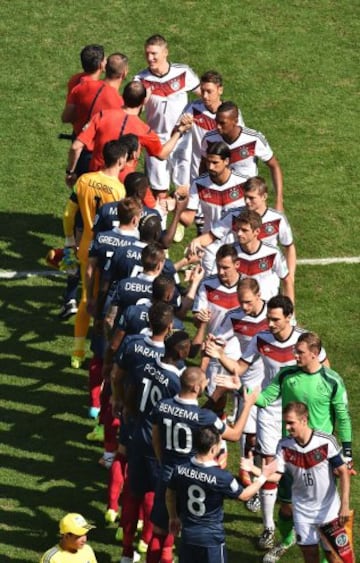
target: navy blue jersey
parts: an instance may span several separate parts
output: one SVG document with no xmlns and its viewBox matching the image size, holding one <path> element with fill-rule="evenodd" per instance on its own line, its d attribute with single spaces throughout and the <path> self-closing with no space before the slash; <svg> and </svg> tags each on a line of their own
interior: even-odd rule
<svg viewBox="0 0 360 563">
<path fill-rule="evenodd" d="M 137 231 L 125 231 L 115 228 L 111 230 L 98 233 L 90 245 L 89 254 L 89 258 L 97 258 L 98 262 L 98 266 L 100 270 L 108 270 L 111 266 L 112 258 L 117 248 L 127 246 L 139 239 L 138 238 Z"/>
<path fill-rule="evenodd" d="M 112 258 L 111 266 L 106 273 L 107 278 L 111 280 L 120 280 L 132 276 L 136 276 L 138 273 L 143 271 L 141 264 L 141 259 L 142 251 L 148 244 L 139 240 L 138 240 L 133 242 L 127 247 L 121 247 L 117 248 Z"/>
<path fill-rule="evenodd" d="M 133 437 L 134 443 L 137 443 L 139 448 L 143 447 L 144 443 L 152 452 L 152 422 L 150 414 L 160 400 L 173 397 L 180 391 L 180 376 L 183 370 L 172 365 L 163 363 L 161 359 L 157 359 L 149 358 L 143 368 L 142 372 L 137 371 L 135 376 L 131 382 L 135 384 L 136 392 L 136 398 L 138 410 L 138 415 L 136 421 L 136 426 Z"/>
<path fill-rule="evenodd" d="M 201 463 L 193 457 L 189 463 L 180 465 L 175 468 L 168 484 L 169 488 L 176 491 L 180 517 L 182 524 L 182 542 L 195 545 L 208 546 L 224 543 L 225 539 L 223 524 L 223 504 L 224 498 L 237 499 L 242 492 L 243 488 L 231 473 L 222 469 L 214 462 Z"/>
<path fill-rule="evenodd" d="M 149 327 L 149 315 L 148 317 L 149 310 L 152 304 L 151 300 L 146 299 L 135 305 L 131 305 L 124 309 L 120 316 L 117 328 L 129 334 L 139 334 Z M 184 330 L 184 325 L 181 320 L 174 317 L 173 322 L 173 331 Z"/>
<path fill-rule="evenodd" d="M 95 217 L 93 227 L 93 231 L 95 235 L 102 231 L 112 230 L 115 227 L 119 227 L 120 224 L 118 216 L 118 201 L 116 202 L 110 202 L 105 204 L 100 207 Z M 155 209 L 150 208 L 146 206 L 143 206 L 141 217 L 149 215 L 157 215 L 161 217 L 158 211 Z"/>
<path fill-rule="evenodd" d="M 120 223 L 118 216 L 118 201 L 106 203 L 99 208 L 95 217 L 93 225 L 93 229 L 94 235 L 97 235 L 99 232 L 111 230 L 115 227 L 119 227 Z"/>
<path fill-rule="evenodd" d="M 188 461 L 194 453 L 193 444 L 193 433 L 205 426 L 212 426 L 222 433 L 225 431 L 226 426 L 224 422 L 220 420 L 214 412 L 205 408 L 201 408 L 196 400 L 187 400 L 176 396 L 173 398 L 160 401 L 154 408 L 151 414 L 152 423 L 157 425 L 159 428 L 162 453 L 161 459 L 163 468 L 163 478 L 167 479 L 171 470 L 174 466 Z"/>
<path fill-rule="evenodd" d="M 121 280 L 115 283 L 112 295 L 112 305 L 117 306 L 122 310 L 128 306 L 136 304 L 140 299 L 149 298 L 151 299 L 152 295 L 152 287 L 155 277 L 142 273 L 135 277 L 129 277 Z"/>
</svg>

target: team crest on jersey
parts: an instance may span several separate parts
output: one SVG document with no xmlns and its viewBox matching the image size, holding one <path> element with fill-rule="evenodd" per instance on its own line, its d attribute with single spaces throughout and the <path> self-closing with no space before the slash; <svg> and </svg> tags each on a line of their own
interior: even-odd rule
<svg viewBox="0 0 360 563">
<path fill-rule="evenodd" d="M 264 229 L 266 233 L 270 235 L 273 234 L 275 230 L 274 226 L 270 223 L 269 223 L 265 225 Z"/>
<path fill-rule="evenodd" d="M 264 271 L 266 271 L 268 268 L 268 263 L 266 259 L 261 259 L 258 264 L 259 268 L 259 270 Z"/>
<path fill-rule="evenodd" d="M 229 197 L 233 200 L 235 200 L 239 199 L 239 197 L 240 193 L 238 188 L 236 187 L 232 187 L 229 193 Z"/>
<path fill-rule="evenodd" d="M 242 147 L 239 152 L 240 152 L 240 156 L 243 158 L 245 158 L 249 156 L 249 152 L 247 148 L 246 147 Z"/>
<path fill-rule="evenodd" d="M 171 88 L 175 91 L 179 90 L 181 86 L 180 83 L 180 82 L 177 78 L 173 80 L 170 83 Z"/>
</svg>

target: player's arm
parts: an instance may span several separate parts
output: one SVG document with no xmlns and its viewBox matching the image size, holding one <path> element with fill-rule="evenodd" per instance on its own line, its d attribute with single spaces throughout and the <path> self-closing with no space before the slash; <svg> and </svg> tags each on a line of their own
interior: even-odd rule
<svg viewBox="0 0 360 563">
<path fill-rule="evenodd" d="M 350 500 L 350 477 L 346 463 L 337 468 L 337 474 L 339 478 L 340 486 L 340 501 L 339 520 L 342 525 L 348 520 L 350 513 L 350 508 L 349 504 Z"/>
<path fill-rule="evenodd" d="M 294 305 L 295 302 L 295 295 L 294 282 L 294 278 L 288 273 L 286 277 L 281 280 L 282 286 L 282 291 L 283 295 L 288 296 Z"/>
<path fill-rule="evenodd" d="M 125 337 L 126 333 L 124 330 L 116 329 L 110 342 L 105 352 L 102 370 L 102 375 L 103 379 L 107 379 L 109 376 L 112 368 L 114 355 L 120 347 L 122 342 Z"/>
<path fill-rule="evenodd" d="M 124 395 L 123 382 L 127 374 L 128 373 L 115 362 L 112 367 L 110 376 L 111 386 L 113 405 L 119 405 L 123 404 L 124 399 Z"/>
<path fill-rule="evenodd" d="M 292 245 L 282 247 L 283 251 L 286 261 L 289 272 L 289 274 L 291 277 L 294 283 L 295 278 L 296 266 L 296 248 L 294 243 L 290 244 Z"/>
<path fill-rule="evenodd" d="M 350 473 L 354 474 L 356 473 L 353 468 L 352 449 L 352 425 L 348 405 L 347 393 L 343 381 L 340 377 L 336 387 L 336 391 L 331 400 L 331 404 L 332 408 L 335 413 L 335 422 L 338 436 L 342 443 L 343 455 L 344 460 Z"/>
<path fill-rule="evenodd" d="M 275 208 L 279 211 L 283 211 L 283 180 L 282 171 L 279 163 L 275 156 L 272 156 L 269 160 L 264 163 L 269 167 L 275 192 L 276 200 L 275 204 Z"/>
<path fill-rule="evenodd" d="M 204 269 L 198 264 L 195 268 L 192 273 L 191 279 L 191 283 L 189 289 L 184 297 L 183 296 L 181 302 L 181 306 L 176 312 L 176 316 L 182 320 L 185 319 L 187 313 L 192 306 L 199 286 L 204 276 Z"/>
<path fill-rule="evenodd" d="M 246 372 L 250 364 L 241 358 L 237 361 L 232 359 L 227 356 L 225 352 L 224 347 L 216 344 L 215 339 L 216 338 L 211 335 L 207 338 L 205 349 L 205 353 L 212 358 L 218 359 L 225 369 L 236 376 L 237 379 L 234 386 L 230 387 L 224 386 L 230 389 L 238 389 L 240 386 L 239 378 Z M 225 385 L 227 379 L 232 379 L 227 376 L 223 376 Z M 217 383 L 220 387 L 222 384 Z"/>
<path fill-rule="evenodd" d="M 262 469 L 266 464 L 265 460 L 263 460 L 263 464 L 261 468 L 255 465 L 253 455 L 250 451 L 249 457 L 241 457 L 240 464 L 240 469 L 241 469 L 250 473 L 256 477 L 260 477 L 262 473 Z M 266 480 L 273 483 L 277 483 L 282 479 L 283 473 L 279 469 L 278 464 L 279 466 L 279 459 L 277 456 L 275 459 L 277 462 L 277 467 L 275 471 L 269 475 Z"/>
<path fill-rule="evenodd" d="M 82 151 L 85 145 L 83 142 L 76 138 L 69 151 L 68 158 L 68 165 L 67 165 L 65 181 L 68 187 L 72 187 L 76 179 L 75 169 L 79 159 Z"/>
<path fill-rule="evenodd" d="M 64 212 L 63 217 L 63 227 L 65 239 L 64 247 L 74 247 L 76 246 L 74 237 L 75 219 L 76 214 L 79 208 L 75 194 L 68 199 Z"/>
<path fill-rule="evenodd" d="M 169 532 L 176 537 L 179 533 L 181 529 L 181 523 L 177 513 L 176 504 L 177 506 L 176 497 L 176 491 L 168 487 L 166 491 L 166 495 L 165 499 L 166 501 L 166 505 L 169 517 Z"/>
<path fill-rule="evenodd" d="M 67 103 L 65 106 L 61 116 L 61 121 L 64 123 L 74 123 L 76 116 L 76 108 L 75 104 Z"/>
<path fill-rule="evenodd" d="M 183 196 L 175 194 L 176 205 L 172 219 L 170 224 L 167 228 L 165 232 L 161 237 L 161 242 L 165 248 L 169 248 L 173 241 L 176 231 L 179 222 L 182 214 L 186 208 L 188 201 L 188 196 Z M 188 189 L 188 187 L 185 188 Z"/>
<path fill-rule="evenodd" d="M 199 250 L 201 251 L 206 247 L 211 244 L 217 239 L 214 234 L 210 231 L 209 231 L 193 239 L 190 243 L 188 248 L 192 254 L 196 254 Z"/>
<path fill-rule="evenodd" d="M 243 395 L 243 409 L 240 416 L 233 427 L 226 426 L 225 432 L 222 434 L 222 438 L 229 441 L 236 441 L 240 440 L 242 434 L 249 415 L 251 409 L 254 404 L 259 393 L 259 389 L 255 389 L 252 393 L 248 394 L 245 392 Z"/>
<path fill-rule="evenodd" d="M 188 227 L 192 225 L 194 221 L 196 213 L 196 210 L 187 209 L 181 213 L 180 219 L 182 224 L 186 227 Z"/>
<path fill-rule="evenodd" d="M 273 479 L 277 480 L 276 482 L 280 481 L 282 475 L 276 473 L 277 469 L 277 460 L 275 459 L 267 465 L 264 462 L 261 473 L 253 483 L 244 489 L 239 496 L 238 499 L 242 501 L 246 501 L 256 494 L 265 483 L 266 481 L 270 480 L 274 483 Z"/>
<path fill-rule="evenodd" d="M 85 274 L 85 280 L 88 304 L 90 305 L 93 303 L 94 295 L 94 287 L 98 261 L 96 257 L 89 257 L 87 262 Z"/>
<path fill-rule="evenodd" d="M 161 452 L 162 454 L 161 443 L 160 432 L 158 424 L 153 424 L 152 427 L 152 443 L 156 458 L 161 464 Z"/>
<path fill-rule="evenodd" d="M 162 160 L 166 160 L 169 156 L 176 146 L 179 140 L 185 133 L 191 129 L 192 125 L 192 115 L 188 114 L 184 114 L 181 118 L 179 124 L 174 129 L 169 140 L 162 145 L 162 149 L 159 153 L 155 155 L 158 159 Z"/>
<path fill-rule="evenodd" d="M 270 405 L 274 402 L 280 397 L 281 393 L 281 386 L 280 377 L 281 371 L 275 375 L 270 384 L 259 394 L 256 400 L 255 405 L 259 407 L 266 407 Z"/>
</svg>

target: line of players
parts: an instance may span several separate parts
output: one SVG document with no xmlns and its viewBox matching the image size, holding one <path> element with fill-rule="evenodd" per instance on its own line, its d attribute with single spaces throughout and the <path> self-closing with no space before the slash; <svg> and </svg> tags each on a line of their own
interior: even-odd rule
<svg viewBox="0 0 360 563">
<path fill-rule="evenodd" d="M 273 458 L 281 432 L 281 406 L 264 404 L 258 415 L 255 410 L 246 422 L 252 399 L 245 395 L 241 415 L 230 429 L 214 412 L 223 414 L 224 394 L 221 389 L 240 384 L 222 373 L 234 373 L 251 387 L 269 384 L 281 367 L 298 363 L 294 348 L 303 332 L 295 326 L 293 312 L 296 255 L 290 227 L 281 211 L 283 206 L 281 169 L 263 135 L 245 127 L 234 103 L 221 101 L 222 79 L 218 73 L 206 72 L 199 81 L 189 67 L 169 63 L 166 41 L 160 36 L 153 36 L 145 44 L 148 68 L 125 88 L 122 109 L 101 109 L 91 119 L 91 114 L 103 91 L 91 84 L 97 98 L 69 154 L 66 182 L 73 184 L 82 152 L 98 147 L 103 159 L 76 182 L 68 205 L 64 224 L 67 244 L 74 245 L 75 212 L 79 207 L 84 223 L 82 245 L 91 244 L 89 255 L 80 256 L 83 278 L 83 297 L 76 321 L 82 321 L 81 334 L 75 330 L 74 356 L 83 360 L 90 305 L 95 318 L 90 377 L 92 392 L 92 415 L 99 407 L 99 389 L 102 384 L 103 405 L 102 420 L 106 422 L 104 465 L 111 466 L 108 519 L 112 519 L 117 510 L 117 497 L 122 487 L 123 563 L 135 560 L 133 541 L 140 509 L 144 514 L 143 549 L 147 548 L 147 561 L 172 561 L 173 537 L 169 534 L 164 495 L 173 460 L 166 461 L 167 450 L 183 459 L 192 453 L 193 420 L 217 428 L 224 439 L 239 440 L 246 421 L 244 453 L 254 450 L 256 440 L 268 462 Z M 195 265 L 187 295 L 181 297 L 174 265 L 166 261 L 164 249 L 171 244 L 179 221 L 188 227 L 194 220 L 200 205 L 204 218 L 204 232 L 191 243 L 187 257 L 179 266 L 202 259 L 202 265 Z M 274 547 L 274 510 L 277 486 L 266 481 L 260 494 L 265 529 L 258 542 L 262 549 Z M 125 178 L 126 196 L 117 177 L 130 165 L 136 166 L 141 145 L 148 151 L 147 164 L 151 187 L 160 203 L 155 212 L 138 203 L 151 199 L 145 175 L 129 172 Z M 175 186 L 191 183 L 190 194 L 180 190 L 175 201 L 176 209 L 172 225 L 165 231 L 161 229 L 161 216 L 164 210 L 163 194 L 168 192 L 170 173 Z M 280 518 L 283 535 L 281 544 L 265 555 L 264 561 L 276 561 L 293 542 L 291 513 L 284 505 Z M 258 157 L 269 166 L 274 184 L 277 210 L 267 208 L 267 183 L 256 173 Z M 144 104 L 148 122 L 161 141 L 157 146 L 153 131 L 126 130 Z M 198 332 L 192 342 L 180 324 L 193 302 Z M 206 354 L 201 361 L 202 369 L 189 368 L 184 371 L 186 357 L 195 355 L 206 337 Z M 349 421 L 340 428 L 344 455 L 351 464 L 351 430 Z M 113 131 L 99 143 L 101 123 L 106 121 L 107 111 L 112 119 L 117 111 L 116 139 Z M 207 405 L 211 410 L 199 408 L 197 401 L 206 386 L 210 395 Z M 187 89 L 200 93 L 202 99 L 185 107 Z M 102 328 L 116 327 L 105 353 Z M 348 416 L 343 394 L 339 417 Z M 327 364 L 325 352 L 319 348 L 316 358 Z M 334 378 L 333 371 L 321 372 L 324 381 Z M 243 484 L 252 487 L 248 475 L 242 471 Z M 152 528 L 149 517 L 155 496 Z M 250 500 L 249 508 L 257 506 L 256 496 Z M 78 89 L 91 82 L 94 78 L 80 82 Z M 120 434 L 120 448 L 115 439 L 118 426 Z M 198 162 L 203 175 L 195 178 Z M 85 226 L 90 226 L 89 238 L 84 237 Z M 95 239 L 90 243 L 94 221 Z M 95 303 L 97 283 L 101 289 Z M 341 378 L 335 380 L 342 391 Z M 333 424 L 323 430 L 333 432 Z M 98 426 L 92 434 L 98 437 Z M 167 409 L 163 416 L 157 411 Z"/>
</svg>

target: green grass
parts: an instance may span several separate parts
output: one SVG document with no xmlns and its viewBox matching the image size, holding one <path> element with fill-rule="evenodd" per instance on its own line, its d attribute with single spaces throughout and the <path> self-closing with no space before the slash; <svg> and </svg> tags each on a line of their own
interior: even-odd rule
<svg viewBox="0 0 360 563">
<path fill-rule="evenodd" d="M 356 93 L 359 77 L 356 46 L 359 33 L 359 5 L 342 0 L 258 1 L 197 2 L 193 0 L 126 3 L 115 0 L 109 5 L 104 3 L 3 0 L 0 26 L 3 42 L 2 84 L 0 89 L 1 191 L 1 269 L 30 270 L 44 266 L 44 257 L 49 247 L 62 244 L 61 216 L 68 193 L 63 181 L 68 143 L 57 139 L 58 132 L 67 130 L 59 121 L 68 76 L 79 69 L 78 54 L 83 45 L 94 42 L 104 43 L 107 52 L 122 51 L 130 57 L 130 75 L 144 67 L 142 48 L 144 38 L 158 31 L 169 39 L 171 60 L 189 63 L 199 74 L 213 67 L 224 73 L 225 98 L 238 102 L 247 124 L 264 132 L 283 167 L 286 211 L 295 232 L 299 258 L 359 255 L 357 188 L 359 173 L 357 154 L 358 107 Z M 102 526 L 106 497 L 106 473 L 96 465 L 102 449 L 86 443 L 84 437 L 91 425 L 87 418 L 87 372 L 68 369 L 68 351 L 71 345 L 72 323 L 60 324 L 56 316 L 64 282 L 62 278 L 34 278 L 1 283 L 1 379 L 0 456 L 1 460 L 0 561 L 33 562 L 56 541 L 57 521 L 68 510 L 78 510 L 98 524 L 90 538 L 100 563 L 119 560 L 120 548 L 114 542 L 113 529 Z M 345 377 L 355 430 L 354 449 L 357 464 L 360 468 L 358 432 L 360 428 L 358 382 L 359 305 L 358 288 L 359 267 L 355 265 L 301 266 L 297 272 L 297 317 L 300 323 L 320 332 L 333 367 Z M 238 503 L 227 503 L 225 521 L 230 561 L 260 561 L 253 539 L 261 528 L 259 517 L 246 512 Z M 359 511 L 359 477 L 353 479 L 352 504 Z M 296 548 L 283 561 L 301 561 Z M 235 448 L 231 459 L 235 470 Z"/>
</svg>

